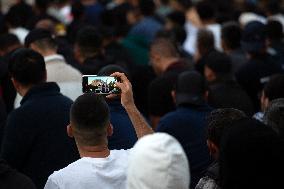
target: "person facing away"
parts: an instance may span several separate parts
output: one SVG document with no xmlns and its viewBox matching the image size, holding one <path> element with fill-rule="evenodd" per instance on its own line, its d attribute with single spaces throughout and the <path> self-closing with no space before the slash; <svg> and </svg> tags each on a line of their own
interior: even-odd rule
<svg viewBox="0 0 284 189">
<path fill-rule="evenodd" d="M 52 189 L 56 188 L 61 189 L 68 189 L 111 188 L 126 189 L 126 171 L 128 166 L 129 150 L 109 150 L 107 137 L 112 135 L 113 131 L 113 128 L 110 122 L 110 115 L 108 106 L 103 96 L 90 93 L 86 93 L 77 98 L 70 110 L 70 123 L 67 128 L 68 135 L 75 138 L 76 144 L 81 157 L 82 158 L 70 164 L 66 167 L 53 173 L 49 178 L 44 188 L 47 189 Z M 120 77 L 121 83 L 115 83 L 121 90 L 121 102 L 132 122 L 138 138 L 153 132 L 139 112 L 134 103 L 131 84 L 124 74 L 116 72 L 110 76 Z M 114 94 L 108 96 L 109 98 L 115 96 Z"/>
<path fill-rule="evenodd" d="M 175 137 L 181 144 L 186 154 L 189 161 L 191 174 L 191 188 L 194 188 L 198 181 L 203 175 L 204 172 L 211 162 L 208 149 L 206 143 L 206 136 L 205 129 L 207 126 L 206 121 L 206 117 L 213 108 L 209 107 L 205 100 L 206 92 L 207 91 L 204 78 L 196 71 L 187 71 L 180 74 L 176 83 L 176 89 L 172 93 L 175 103 L 176 101 L 177 109 L 165 115 L 160 121 L 157 128 L 156 132 L 164 132 L 169 134 Z"/>
<path fill-rule="evenodd" d="M 63 56 L 57 53 L 58 46 L 50 31 L 43 29 L 35 29 L 30 32 L 25 39 L 25 46 L 41 54 L 44 58 L 46 64 L 47 74 L 47 81 L 56 82 L 59 86 L 63 95 L 65 95 L 71 99 L 74 100 L 82 94 L 81 89 L 81 74 L 78 70 L 67 64 L 67 63 Z"/>
<path fill-rule="evenodd" d="M 232 189 L 239 188 L 246 189 L 257 188 L 262 189 L 273 188 L 277 188 L 281 187 L 283 183 L 282 178 L 282 174 L 280 174 L 284 167 L 283 158 L 284 153 L 283 148 L 283 141 L 271 127 L 265 125 L 258 121 L 251 118 L 246 118 L 234 122 L 223 134 L 221 140 L 219 160 L 220 166 L 220 184 L 221 188 Z"/>
<path fill-rule="evenodd" d="M 255 111 L 258 111 L 260 108 L 260 104 L 258 99 L 258 95 L 260 94 L 263 87 L 264 83 L 268 81 L 270 76 L 274 74 L 283 72 L 281 66 L 276 58 L 272 56 L 267 53 L 267 47 L 265 42 L 266 38 L 265 29 L 265 25 L 260 22 L 256 21 L 252 21 L 247 24 L 244 28 L 241 43 L 243 48 L 249 56 L 248 60 L 239 70 L 236 74 L 236 78 L 238 82 L 244 89 L 251 98 L 252 99 Z"/>
<path fill-rule="evenodd" d="M 98 32 L 97 29 L 91 26 L 86 26 L 79 30 L 77 34 L 74 46 L 74 52 L 75 58 L 78 63 L 76 66 L 80 71 L 82 74 L 87 75 L 96 75 L 99 70 L 106 65 L 104 57 L 102 55 L 102 38 Z"/>
<path fill-rule="evenodd" d="M 23 98 L 21 102 L 21 106 L 10 113 L 4 131 L 1 152 L 1 158 L 7 161 L 9 165 L 31 178 L 38 188 L 42 188 L 48 177 L 53 171 L 67 165 L 79 158 L 74 141 L 69 139 L 66 135 L 66 127 L 69 121 L 69 111 L 72 101 L 68 98 L 62 95 L 57 84 L 53 82 L 46 82 L 46 69 L 43 57 L 38 53 L 32 50 L 23 48 L 15 51 L 11 56 L 9 63 L 9 71 L 14 86 L 16 90 Z"/>
<path fill-rule="evenodd" d="M 136 143 L 130 155 L 129 160 L 129 167 L 127 171 L 127 189 L 188 189 L 190 182 L 190 178 L 188 161 L 184 151 L 182 147 L 177 140 L 173 137 L 165 133 L 154 133 L 156 134 L 149 135 L 142 138 Z"/>
<path fill-rule="evenodd" d="M 157 76 L 150 84 L 148 88 L 148 105 L 151 124 L 155 129 L 161 117 L 167 113 L 175 109 L 175 105 L 173 101 L 171 96 L 171 92 L 173 88 L 179 74 L 180 73 L 187 69 L 187 65 L 180 57 L 178 51 L 175 46 L 170 40 L 163 38 L 157 38 L 152 44 L 150 50 L 150 56 L 152 67 Z"/>
<path fill-rule="evenodd" d="M 232 62 L 232 73 L 236 73 L 247 61 L 247 57 L 245 51 L 241 49 L 241 44 L 242 30 L 239 24 L 235 22 L 227 22 L 222 25 L 221 32 L 221 42 L 222 48 L 227 55 L 231 58 Z"/>
<path fill-rule="evenodd" d="M 232 62 L 229 56 L 224 53 L 216 51 L 212 51 L 204 60 L 205 65 L 204 70 L 204 75 L 207 81 L 209 86 L 208 99 L 208 104 L 214 108 L 233 108 L 241 110 L 245 112 L 249 116 L 253 115 L 254 111 L 253 105 L 251 99 L 238 83 L 236 81 L 232 72 Z"/>
<path fill-rule="evenodd" d="M 121 104 L 120 99 L 119 97 L 111 99 L 106 98 L 106 101 L 109 107 L 110 113 L 110 121 L 113 127 L 113 133 L 112 135 L 108 137 L 108 146 L 110 150 L 117 149 L 115 150 L 125 149 L 129 149 L 133 147 L 137 140 L 137 137 L 134 129 L 130 119 L 127 113 Z M 117 65 L 110 65 L 103 67 L 98 73 L 99 76 L 108 76 L 116 72 L 124 73 L 130 81 L 131 79 L 129 73 L 124 69 L 121 67 Z"/>
<path fill-rule="evenodd" d="M 207 145 L 211 155 L 214 159 L 214 162 L 208 167 L 207 171 L 204 176 L 199 181 L 195 188 L 196 189 L 219 189 L 220 187 L 219 164 L 218 159 L 219 161 L 220 141 L 225 129 L 227 129 L 233 122 L 241 119 L 246 118 L 246 117 L 245 113 L 239 110 L 231 108 L 221 108 L 219 109 L 214 110 L 208 115 L 207 120 L 208 124 L 207 133 Z"/>
</svg>

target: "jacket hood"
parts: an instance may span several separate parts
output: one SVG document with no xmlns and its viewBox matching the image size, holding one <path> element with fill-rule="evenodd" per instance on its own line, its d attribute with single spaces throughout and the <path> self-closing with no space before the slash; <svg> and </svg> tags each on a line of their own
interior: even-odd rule
<svg viewBox="0 0 284 189">
<path fill-rule="evenodd" d="M 190 182 L 190 178 L 188 161 L 184 152 L 181 146 L 176 139 L 169 135 L 164 133 L 156 133 L 144 137 L 137 142 L 131 152 L 129 162 L 129 166 L 127 176 L 127 189 L 188 189 Z"/>
</svg>

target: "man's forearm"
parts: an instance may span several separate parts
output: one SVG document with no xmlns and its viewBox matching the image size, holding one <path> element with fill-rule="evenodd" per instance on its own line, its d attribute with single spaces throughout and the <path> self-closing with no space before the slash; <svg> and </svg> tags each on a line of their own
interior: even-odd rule
<svg viewBox="0 0 284 189">
<path fill-rule="evenodd" d="M 143 136 L 148 134 L 152 134 L 153 132 L 152 128 L 151 128 L 144 118 L 135 105 L 132 105 L 126 108 L 125 108 L 134 127 L 136 132 L 137 137 L 139 138 L 143 137 Z"/>
</svg>

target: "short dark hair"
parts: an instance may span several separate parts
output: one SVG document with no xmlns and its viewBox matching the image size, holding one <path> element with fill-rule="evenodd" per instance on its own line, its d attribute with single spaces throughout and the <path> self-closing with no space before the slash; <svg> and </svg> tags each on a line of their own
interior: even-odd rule
<svg viewBox="0 0 284 189">
<path fill-rule="evenodd" d="M 45 81 L 46 77 L 46 69 L 45 62 L 43 56 L 36 52 L 30 49 L 22 48 L 17 50 L 11 55 L 11 56 L 9 60 L 9 67 L 8 65 L 10 75 L 16 80 L 23 85 L 32 85 L 41 83 Z"/>
<path fill-rule="evenodd" d="M 214 49 L 215 47 L 215 40 L 214 35 L 210 30 L 204 29 L 202 29 L 198 31 L 197 36 L 197 43 L 199 50 L 202 49 L 208 51 L 208 52 Z"/>
<path fill-rule="evenodd" d="M 274 20 L 269 20 L 266 25 L 266 30 L 267 38 L 271 40 L 279 40 L 281 41 L 283 37 L 283 28 L 282 24 L 278 21 Z"/>
<path fill-rule="evenodd" d="M 235 22 L 227 22 L 222 25 L 221 33 L 221 37 L 223 41 L 226 45 L 228 48 L 232 49 L 236 49 L 241 47 L 241 44 L 242 30 L 239 24 Z"/>
<path fill-rule="evenodd" d="M 215 8 L 212 3 L 208 0 L 203 0 L 205 1 L 201 1 L 196 4 L 196 9 L 198 14 L 202 21 L 203 20 L 214 19 L 216 15 L 216 11 Z"/>
<path fill-rule="evenodd" d="M 39 48 L 43 50 L 49 49 L 56 50 L 57 50 L 57 46 L 56 41 L 52 38 L 43 38 L 45 39 L 40 39 L 34 42 L 35 45 Z"/>
<path fill-rule="evenodd" d="M 158 37 L 160 38 L 157 38 L 151 43 L 150 50 L 162 56 L 167 57 L 179 57 L 179 53 L 175 43 L 171 40 L 163 37 Z"/>
<path fill-rule="evenodd" d="M 88 58 L 93 57 L 99 53 L 100 53 L 101 48 L 102 44 L 102 38 L 95 27 L 91 26 L 87 26 L 79 30 L 79 31 L 76 38 L 76 42 L 75 42 L 79 48 L 81 53 L 84 57 Z"/>
<path fill-rule="evenodd" d="M 3 50 L 4 51 L 11 46 L 15 45 L 19 45 L 21 44 L 17 36 L 13 34 L 4 34 L 0 36 L 0 50 Z"/>
<path fill-rule="evenodd" d="M 258 121 L 251 118 L 247 118 L 234 122 L 229 128 L 225 130 L 221 140 L 221 144 L 219 160 L 220 170 L 220 187 L 228 189 L 241 188 L 276 188 L 280 186 L 282 175 L 278 173 L 283 169 L 283 143 L 274 131 L 269 127 Z"/>
<path fill-rule="evenodd" d="M 205 65 L 218 75 L 226 74 L 230 74 L 232 70 L 232 65 L 230 57 L 226 54 L 221 52 L 215 51 L 211 51 L 205 59 Z"/>
<path fill-rule="evenodd" d="M 270 101 L 280 98 L 284 98 L 284 74 L 277 74 L 272 76 L 268 82 L 264 87 L 264 94 L 269 100 Z"/>
<path fill-rule="evenodd" d="M 184 13 L 179 11 L 175 11 L 170 13 L 166 16 L 167 18 L 168 19 L 177 25 L 181 26 L 182 27 L 183 27 L 186 21 L 186 19 Z"/>
<path fill-rule="evenodd" d="M 154 14 L 156 6 L 155 8 L 155 4 L 153 0 L 139 0 L 139 8 L 141 12 L 144 16 L 150 16 Z"/>
<path fill-rule="evenodd" d="M 207 138 L 219 147 L 220 145 L 221 138 L 223 134 L 225 128 L 230 127 L 230 126 L 233 122 L 241 119 L 246 118 L 246 114 L 243 112 L 239 110 L 232 108 L 220 108 L 222 109 L 217 109 L 212 111 L 207 117 L 208 126 L 207 133 Z"/>
<path fill-rule="evenodd" d="M 82 145 L 94 146 L 106 142 L 107 136 L 107 127 L 110 120 L 110 114 L 109 109 L 107 104 L 102 96 L 91 93 L 87 93 L 82 95 L 77 98 L 71 108 L 70 113 L 70 118 L 72 126 L 74 132 L 75 140 Z"/>
<path fill-rule="evenodd" d="M 284 137 L 284 98 L 280 98 L 272 101 L 270 103 L 264 115 L 264 123 L 265 123 L 270 126 L 282 137 Z"/>
</svg>

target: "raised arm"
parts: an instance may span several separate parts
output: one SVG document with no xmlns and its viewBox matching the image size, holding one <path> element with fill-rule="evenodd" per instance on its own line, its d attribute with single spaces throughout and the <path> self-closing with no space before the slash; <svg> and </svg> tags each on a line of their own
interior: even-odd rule
<svg viewBox="0 0 284 189">
<path fill-rule="evenodd" d="M 127 78 L 124 73 L 121 73 L 117 72 L 110 75 L 120 79 L 120 82 L 115 83 L 121 90 L 121 103 L 122 105 L 125 109 L 128 114 L 131 121 L 135 129 L 137 137 L 140 138 L 144 136 L 145 135 L 153 133 L 152 129 L 148 124 L 137 108 L 134 102 L 132 88 L 132 86 L 130 82 Z M 112 98 L 113 95 L 109 95 L 108 98 Z"/>
</svg>

